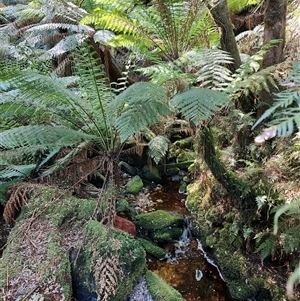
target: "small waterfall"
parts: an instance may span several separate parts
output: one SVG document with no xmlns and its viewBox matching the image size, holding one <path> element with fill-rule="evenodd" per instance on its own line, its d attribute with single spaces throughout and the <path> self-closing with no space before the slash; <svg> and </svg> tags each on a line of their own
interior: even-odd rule
<svg viewBox="0 0 300 301">
<path fill-rule="evenodd" d="M 175 241 L 174 244 L 174 255 L 173 252 L 169 252 L 166 254 L 167 262 L 176 262 L 177 260 L 178 259 L 185 256 L 186 249 L 190 244 L 192 235 L 190 227 L 190 221 L 188 217 L 185 217 L 185 219 L 183 231 L 181 236 L 178 241 Z"/>
</svg>

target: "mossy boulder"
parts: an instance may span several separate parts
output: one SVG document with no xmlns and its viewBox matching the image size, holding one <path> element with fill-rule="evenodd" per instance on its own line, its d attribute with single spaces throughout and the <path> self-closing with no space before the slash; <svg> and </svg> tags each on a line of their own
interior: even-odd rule
<svg viewBox="0 0 300 301">
<path fill-rule="evenodd" d="M 158 230 L 153 233 L 153 240 L 160 242 L 164 242 L 174 240 L 178 240 L 181 236 L 183 232 L 183 231 L 182 227 L 170 227 L 170 228 Z"/>
<path fill-rule="evenodd" d="M 153 212 L 148 213 L 144 213 L 137 215 L 135 223 L 140 227 L 140 231 L 142 235 L 145 234 L 153 240 L 158 241 L 169 241 L 173 239 L 177 239 L 181 236 L 182 232 L 182 227 L 184 223 L 184 218 L 181 216 L 162 210 L 158 210 Z"/>
<path fill-rule="evenodd" d="M 146 239 L 140 238 L 137 239 L 137 240 L 143 247 L 147 253 L 157 258 L 157 259 L 161 259 L 165 257 L 166 253 L 166 251 L 162 248 L 159 247 L 152 242 Z"/>
<path fill-rule="evenodd" d="M 161 176 L 159 171 L 157 167 L 156 166 L 152 166 L 150 167 L 146 165 L 142 168 L 142 175 L 143 179 L 144 179 L 151 182 L 157 182 L 161 181 Z"/>
<path fill-rule="evenodd" d="M 108 228 L 97 221 L 90 219 L 97 205 L 97 201 L 90 199 L 77 199 L 64 191 L 40 185 L 23 184 L 22 197 L 26 196 L 26 203 L 23 207 L 14 227 L 11 232 L 0 262 L 0 287 L 5 288 L 5 297 L 12 300 L 24 297 L 45 298 L 42 300 L 71 300 L 73 296 L 74 281 L 79 286 L 87 289 L 89 293 L 101 297 L 107 293 L 107 301 L 123 301 L 138 280 L 144 273 L 146 265 L 145 252 L 142 246 L 130 235 L 120 230 Z M 109 291 L 102 285 L 109 285 Z M 108 283 L 110 279 L 114 279 L 114 283 Z"/>
<path fill-rule="evenodd" d="M 155 301 L 184 301 L 180 293 L 168 284 L 159 276 L 153 272 L 149 271 L 147 271 L 145 277 L 148 289 Z"/>
<path fill-rule="evenodd" d="M 137 175 L 130 179 L 126 186 L 126 192 L 132 194 L 138 194 L 143 187 L 143 182 L 140 176 Z"/>
<path fill-rule="evenodd" d="M 110 230 L 96 221 L 90 220 L 85 227 L 85 241 L 84 246 L 78 246 L 78 254 L 77 259 L 73 261 L 73 272 L 76 279 L 80 286 L 86 288 L 88 291 L 96 293 L 101 299 L 108 295 L 108 301 L 124 301 L 124 297 L 129 295 L 135 285 L 144 272 L 146 265 L 145 252 L 141 244 L 130 235 L 123 231 L 115 230 Z"/>
</svg>

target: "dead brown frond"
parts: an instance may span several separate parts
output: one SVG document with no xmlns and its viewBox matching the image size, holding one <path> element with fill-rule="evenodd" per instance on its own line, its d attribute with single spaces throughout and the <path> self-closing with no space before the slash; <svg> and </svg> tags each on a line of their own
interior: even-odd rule
<svg viewBox="0 0 300 301">
<path fill-rule="evenodd" d="M 136 144 L 136 145 L 125 150 L 123 150 L 123 153 L 128 154 L 126 155 L 131 155 L 136 154 L 140 156 L 142 156 L 144 148 L 148 145 L 145 143 L 140 143 Z"/>
<path fill-rule="evenodd" d="M 14 218 L 16 214 L 20 210 L 23 205 L 27 204 L 28 197 L 27 195 L 28 191 L 32 188 L 32 184 L 25 183 L 21 183 L 21 184 L 14 185 L 10 190 L 10 196 L 8 201 L 5 206 L 3 214 L 4 219 L 7 224 L 13 222 L 14 222 Z"/>
<path fill-rule="evenodd" d="M 123 272 L 120 266 L 119 257 L 118 255 L 113 255 L 108 252 L 107 251 L 104 255 L 97 260 L 94 271 L 94 277 L 97 289 L 98 296 L 97 300 L 108 301 L 109 297 L 115 295 L 117 291 L 120 281 L 123 275 Z"/>
</svg>

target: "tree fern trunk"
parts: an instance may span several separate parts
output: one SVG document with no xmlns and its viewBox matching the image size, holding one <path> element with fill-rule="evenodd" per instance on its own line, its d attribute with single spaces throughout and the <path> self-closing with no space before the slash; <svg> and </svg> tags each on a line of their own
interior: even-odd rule
<svg viewBox="0 0 300 301">
<path fill-rule="evenodd" d="M 209 128 L 203 128 L 200 133 L 200 145 L 203 147 L 202 154 L 205 162 L 218 182 L 225 188 L 233 200 L 234 199 L 239 204 L 243 207 L 248 207 L 254 204 L 255 194 L 251 187 L 238 178 L 233 172 L 227 170 L 225 166 L 216 153 L 214 141 L 212 133 Z"/>
<path fill-rule="evenodd" d="M 217 4 L 212 6 L 208 4 L 208 8 L 215 22 L 220 29 L 221 33 L 220 41 L 222 50 L 229 52 L 232 56 L 234 60 L 233 72 L 241 65 L 241 61 L 237 45 L 229 12 L 227 2 L 227 0 L 220 0 Z"/>
</svg>

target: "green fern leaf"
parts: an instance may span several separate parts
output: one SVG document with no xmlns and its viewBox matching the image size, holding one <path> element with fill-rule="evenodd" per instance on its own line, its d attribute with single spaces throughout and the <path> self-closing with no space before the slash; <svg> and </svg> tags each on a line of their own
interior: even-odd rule
<svg viewBox="0 0 300 301">
<path fill-rule="evenodd" d="M 27 126 L 23 126 L 18 128 L 8 130 L 0 133 L 0 148 L 3 150 L 8 150 L 25 147 L 30 147 L 40 145 L 50 146 L 54 147 L 59 146 L 61 147 L 72 146 L 83 140 L 91 140 L 97 138 L 94 136 L 85 134 L 75 130 L 69 128 L 63 127 L 57 127 L 45 125 L 32 125 Z"/>
<path fill-rule="evenodd" d="M 158 122 L 162 116 L 167 116 L 170 112 L 167 102 L 166 90 L 163 88 L 151 83 L 139 82 L 131 86 L 126 90 L 120 94 L 112 101 L 111 110 L 117 113 L 116 127 L 122 143 L 130 136 L 140 131 L 151 124 Z"/>
<path fill-rule="evenodd" d="M 263 260 L 267 257 L 275 252 L 277 244 L 277 237 L 274 235 L 272 235 L 268 238 L 263 242 L 262 242 L 256 250 L 255 252 L 260 252 L 261 256 Z"/>
<path fill-rule="evenodd" d="M 215 91 L 208 89 L 204 89 L 192 88 L 184 92 L 178 94 L 171 100 L 171 104 L 180 112 L 185 116 L 185 118 L 193 122 L 197 127 L 202 122 L 212 117 L 216 111 L 220 110 L 229 100 L 228 96 L 224 93 L 219 91 Z"/>
<path fill-rule="evenodd" d="M 12 165 L 6 166 L 2 169 L 0 171 L 0 180 L 8 180 L 16 178 L 24 178 L 30 174 L 36 167 L 36 164 L 30 164 L 26 165 Z"/>
<path fill-rule="evenodd" d="M 164 136 L 157 136 L 155 137 L 149 141 L 148 146 L 149 147 L 148 154 L 149 155 L 151 156 L 156 164 L 158 164 L 160 161 L 166 154 L 168 150 L 168 146 L 170 142 L 168 138 Z"/>
</svg>

